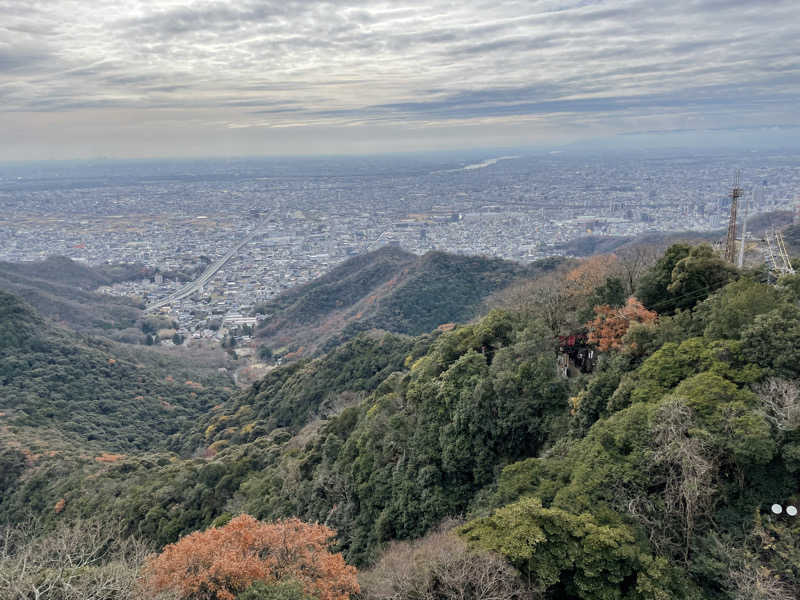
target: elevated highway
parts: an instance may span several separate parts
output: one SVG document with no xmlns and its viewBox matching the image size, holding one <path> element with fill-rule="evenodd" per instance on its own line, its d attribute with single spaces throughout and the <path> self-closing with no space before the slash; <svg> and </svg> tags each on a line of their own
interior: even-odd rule
<svg viewBox="0 0 800 600">
<path fill-rule="evenodd" d="M 226 253 L 224 256 L 208 266 L 204 272 L 195 280 L 186 284 L 165 298 L 151 304 L 145 308 L 145 312 L 152 312 L 170 304 L 177 300 L 185 298 L 191 295 L 204 285 L 232 258 L 238 254 L 242 247 L 263 233 L 258 230 L 240 242 Z"/>
</svg>

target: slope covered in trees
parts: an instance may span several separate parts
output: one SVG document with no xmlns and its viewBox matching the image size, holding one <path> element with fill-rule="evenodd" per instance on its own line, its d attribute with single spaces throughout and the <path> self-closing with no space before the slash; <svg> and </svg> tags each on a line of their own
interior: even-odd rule
<svg viewBox="0 0 800 600">
<path fill-rule="evenodd" d="M 93 292 L 97 287 L 142 276 L 137 266 L 126 266 L 91 268 L 64 257 L 50 257 L 43 261 L 24 263 L 0 262 L 0 290 L 22 297 L 42 314 L 55 321 L 83 331 L 99 334 L 110 334 L 117 330 L 133 327 L 142 316 L 141 308 L 128 299 L 101 295 Z"/>
<path fill-rule="evenodd" d="M 78 336 L 72 332 L 53 326 L 18 297 L 0 291 L 0 424 L 12 431 L 21 428 L 51 429 L 82 443 L 92 443 L 109 451 L 166 448 L 168 439 L 226 396 L 221 380 L 193 381 L 196 371 L 177 361 L 145 350 L 126 347 L 100 338 Z"/>
<path fill-rule="evenodd" d="M 348 260 L 322 277 L 279 296 L 258 309 L 270 316 L 257 334 L 272 351 L 297 351 L 300 355 L 309 356 L 320 350 L 328 350 L 349 339 L 359 332 L 375 328 L 398 333 L 418 335 L 446 323 L 467 321 L 479 313 L 482 303 L 488 296 L 519 279 L 535 277 L 554 268 L 558 261 L 544 261 L 528 267 L 507 261 L 482 257 L 470 257 L 434 252 L 419 257 L 392 246 Z"/>
<path fill-rule="evenodd" d="M 96 269 L 62 256 L 51 256 L 41 261 L 21 262 L 16 263 L 6 262 L 0 262 L 0 269 L 5 274 L 14 274 L 29 279 L 33 279 L 58 285 L 62 285 L 89 291 L 103 285 L 108 285 L 116 281 L 127 279 L 129 277 L 112 277 L 98 269 Z"/>
<path fill-rule="evenodd" d="M 457 598 L 458 583 L 501 590 L 504 597 L 649 599 L 688 598 L 720 600 L 797 598 L 800 593 L 800 522 L 769 507 L 800 503 L 800 366 L 800 277 L 784 277 L 774 285 L 763 282 L 760 273 L 730 270 L 706 247 L 673 246 L 645 272 L 623 283 L 614 258 L 593 259 L 495 297 L 496 309 L 473 323 L 417 337 L 363 334 L 317 359 L 278 367 L 259 383 L 216 406 L 170 446 L 178 452 L 133 453 L 105 462 L 82 456 L 38 458 L 33 466 L 12 449 L 0 455 L 12 482 L 0 505 L 0 519 L 12 520 L 33 506 L 50 522 L 67 522 L 100 512 L 121 521 L 124 529 L 162 547 L 191 532 L 225 524 L 241 512 L 266 521 L 295 517 L 336 528 L 338 546 L 347 561 L 360 566 L 376 563 L 364 579 L 366 597 L 435 593 Z M 601 358 L 591 373 L 558 369 L 563 335 L 593 334 Z M 452 516 L 466 516 L 467 523 L 442 538 L 436 526 Z M 30 338 L 30 328 L 20 327 L 14 345 Z M 428 535 L 418 543 L 387 545 Z M 644 307 L 628 295 L 641 292 Z M 456 569 L 470 571 L 454 579 Z"/>
</svg>

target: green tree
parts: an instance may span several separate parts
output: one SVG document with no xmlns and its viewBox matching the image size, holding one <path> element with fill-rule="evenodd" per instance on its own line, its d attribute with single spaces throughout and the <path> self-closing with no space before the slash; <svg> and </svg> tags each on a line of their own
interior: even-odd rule
<svg viewBox="0 0 800 600">
<path fill-rule="evenodd" d="M 687 256 L 681 259 L 676 263 L 671 275 L 671 282 L 667 287 L 667 291 L 672 294 L 675 309 L 689 309 L 735 278 L 737 274 L 736 269 L 717 255 L 709 245 L 703 244 L 692 248 Z"/>
<path fill-rule="evenodd" d="M 292 580 L 273 582 L 272 583 L 256 582 L 247 589 L 236 596 L 236 600 L 313 600 L 314 597 L 304 592 L 303 587 L 300 583 Z"/>
<path fill-rule="evenodd" d="M 647 309 L 666 314 L 671 314 L 675 312 L 677 306 L 674 294 L 667 289 L 672 283 L 672 275 L 677 263 L 689 255 L 692 247 L 687 244 L 679 243 L 671 246 L 649 271 L 641 278 L 636 289 L 636 296 Z"/>
<path fill-rule="evenodd" d="M 493 515 L 470 522 L 459 531 L 474 546 L 497 552 L 504 556 L 543 591 L 547 590 L 555 597 L 571 597 L 592 600 L 689 598 L 691 594 L 664 559 L 654 558 L 638 540 L 635 531 L 627 525 L 607 525 L 598 523 L 592 515 L 587 513 L 577 515 L 555 508 L 544 508 L 538 498 L 526 498 L 498 510 Z"/>
<path fill-rule="evenodd" d="M 0 505 L 3 501 L 4 492 L 13 489 L 18 479 L 25 470 L 26 458 L 24 454 L 19 450 L 15 448 L 0 446 Z"/>
<path fill-rule="evenodd" d="M 800 346 L 800 308 L 788 304 L 764 314 L 758 315 L 752 324 L 742 332 L 742 353 L 748 361 L 764 366 L 773 374 L 790 379 L 800 377 L 800 360 L 798 360 L 798 350 Z"/>
<path fill-rule="evenodd" d="M 584 308 L 579 314 L 578 319 L 582 322 L 586 322 L 592 320 L 595 316 L 594 306 L 608 306 L 612 308 L 622 307 L 625 303 L 627 296 L 622 280 L 616 277 L 608 277 L 604 283 L 596 288 L 594 290 L 588 299 Z"/>
<path fill-rule="evenodd" d="M 704 336 L 714 339 L 739 339 L 742 329 L 753 323 L 756 316 L 773 310 L 786 303 L 786 291 L 748 279 L 741 279 L 728 284 L 717 293 L 700 304 L 695 309 L 697 319 L 702 319 L 705 323 Z"/>
</svg>

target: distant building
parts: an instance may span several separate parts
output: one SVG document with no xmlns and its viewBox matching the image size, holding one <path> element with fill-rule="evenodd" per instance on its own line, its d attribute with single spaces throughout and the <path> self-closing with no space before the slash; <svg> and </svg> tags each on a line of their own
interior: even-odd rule
<svg viewBox="0 0 800 600">
<path fill-rule="evenodd" d="M 238 313 L 232 313 L 225 316 L 223 320 L 223 327 L 236 327 L 245 325 L 248 326 L 255 326 L 257 322 L 257 317 L 253 316 L 244 316 Z"/>
</svg>

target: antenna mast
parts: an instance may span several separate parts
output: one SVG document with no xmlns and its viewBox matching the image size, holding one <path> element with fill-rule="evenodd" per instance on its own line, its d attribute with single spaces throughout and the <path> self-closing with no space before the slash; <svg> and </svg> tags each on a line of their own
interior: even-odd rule
<svg viewBox="0 0 800 600">
<path fill-rule="evenodd" d="M 743 268 L 745 248 L 747 233 L 747 221 L 750 202 L 749 197 L 745 199 L 744 210 L 742 220 L 742 225 L 741 240 L 738 257 L 738 261 L 737 265 L 739 269 Z M 757 187 L 754 186 L 752 192 L 753 204 L 757 205 L 756 195 L 757 191 Z"/>
<path fill-rule="evenodd" d="M 725 258 L 729 263 L 734 263 L 735 259 L 737 218 L 738 200 L 742 195 L 742 191 L 740 184 L 741 171 L 737 170 L 735 175 L 734 184 L 731 193 L 731 203 L 730 214 L 727 237 L 726 241 Z"/>
</svg>

